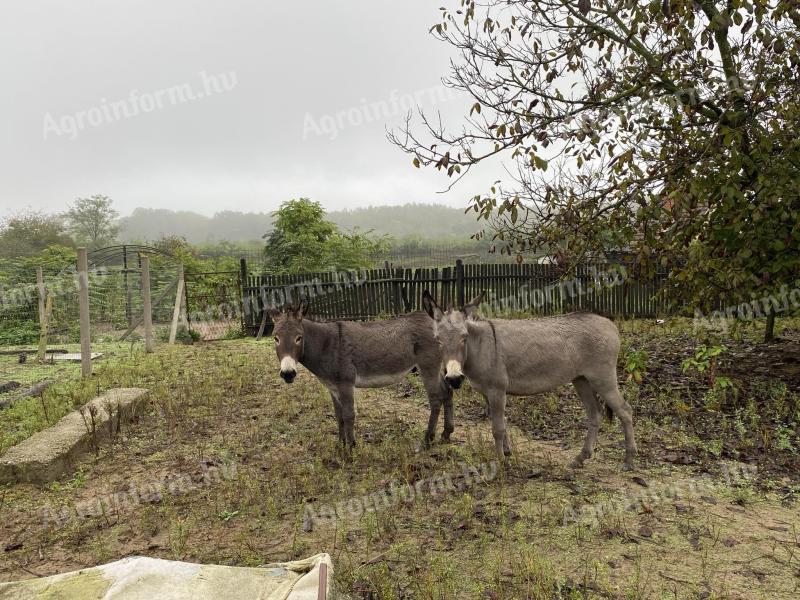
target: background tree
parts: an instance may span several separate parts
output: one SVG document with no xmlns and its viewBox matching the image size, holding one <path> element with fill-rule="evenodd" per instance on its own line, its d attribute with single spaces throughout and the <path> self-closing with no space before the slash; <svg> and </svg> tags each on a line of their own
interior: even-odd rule
<svg viewBox="0 0 800 600">
<path fill-rule="evenodd" d="M 112 207 L 113 201 L 109 197 L 101 195 L 94 195 L 88 198 L 79 198 L 74 202 L 65 215 L 68 222 L 70 231 L 77 243 L 85 244 L 89 249 L 96 249 L 112 244 L 116 238 L 119 231 L 117 220 L 119 215 Z"/>
<path fill-rule="evenodd" d="M 50 246 L 74 246 L 72 239 L 66 233 L 64 224 L 61 218 L 55 215 L 51 215 L 38 211 L 27 211 L 10 216 L 0 223 L 0 257 L 9 258 L 31 256 L 38 255 Z"/>
<path fill-rule="evenodd" d="M 495 237 L 506 242 L 507 252 L 556 248 L 568 265 L 613 248 L 633 250 L 646 271 L 660 264 L 671 268 L 671 298 L 707 309 L 772 294 L 783 284 L 795 284 L 800 270 L 800 253 L 788 251 L 800 243 L 798 188 L 800 159 L 799 121 L 800 13 L 795 2 L 754 0 L 664 0 L 645 2 L 605 0 L 491 0 L 478 6 L 473 0 L 462 0 L 458 10 L 442 9 L 442 18 L 431 31 L 461 53 L 448 82 L 472 95 L 473 103 L 464 123 L 452 132 L 423 113 L 421 129 L 409 124 L 389 138 L 413 155 L 415 167 L 430 165 L 457 179 L 490 157 L 500 156 L 513 160 L 512 178 L 471 199 L 471 207 Z"/>
<path fill-rule="evenodd" d="M 274 213 L 274 230 L 264 236 L 268 240 L 265 249 L 268 270 L 274 273 L 295 273 L 321 271 L 332 269 L 352 269 L 370 266 L 375 253 L 385 249 L 387 243 L 385 238 L 375 238 L 368 233 L 342 233 L 335 224 L 325 219 L 326 213 L 319 203 L 306 198 L 299 198 L 282 203 L 280 209 Z"/>
</svg>

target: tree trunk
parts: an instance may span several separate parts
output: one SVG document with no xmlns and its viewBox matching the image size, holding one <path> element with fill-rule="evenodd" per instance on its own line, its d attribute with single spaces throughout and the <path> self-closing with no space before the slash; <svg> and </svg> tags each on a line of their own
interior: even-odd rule
<svg viewBox="0 0 800 600">
<path fill-rule="evenodd" d="M 765 332 L 764 338 L 764 342 L 771 342 L 774 338 L 774 329 L 776 312 L 773 306 L 767 316 Z"/>
</svg>

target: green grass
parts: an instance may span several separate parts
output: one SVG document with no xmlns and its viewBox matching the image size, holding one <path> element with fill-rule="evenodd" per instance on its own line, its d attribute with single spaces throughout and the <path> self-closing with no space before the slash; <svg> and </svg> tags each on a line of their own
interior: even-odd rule
<svg viewBox="0 0 800 600">
<path fill-rule="evenodd" d="M 716 441 L 704 438 L 678 414 L 677 399 L 694 408 L 693 398 L 630 383 L 623 390 L 637 408 L 636 430 L 642 452 L 640 476 L 649 484 L 646 489 L 618 469 L 623 461 L 618 424 L 603 425 L 599 453 L 577 472 L 566 466 L 581 446 L 584 429 L 580 403 L 568 387 L 534 398 L 510 400 L 508 411 L 515 454 L 508 468 L 493 477 L 459 490 L 421 494 L 377 511 L 343 513 L 337 522 L 305 524 L 308 508 L 352 502 L 396 485 L 413 484 L 494 460 L 489 423 L 477 417 L 483 400 L 468 388 L 457 394 L 455 443 L 419 450 L 428 406 L 414 376 L 395 387 L 357 392 L 359 444 L 350 456 L 339 449 L 328 391 L 304 371 L 291 386 L 281 382 L 271 341 L 237 340 L 187 346 L 159 346 L 152 356 L 121 347 L 95 365 L 95 375 L 87 384 L 74 373 L 62 383 L 52 403 L 70 406 L 105 385 L 142 385 L 150 390 L 148 410 L 97 456 L 88 455 L 75 472 L 48 486 L 14 485 L 0 491 L 0 539 L 23 544 L 4 553 L 0 580 L 63 572 L 135 554 L 196 562 L 256 566 L 326 551 L 333 556 L 337 589 L 355 599 L 558 598 L 790 598 L 796 595 L 800 525 L 792 489 L 800 490 L 795 472 L 725 483 L 720 462 L 713 458 L 693 467 L 663 460 L 670 451 L 705 457 Z M 122 491 L 168 481 L 190 481 L 184 490 L 130 505 L 112 502 L 101 512 L 56 525 L 42 521 L 42 507 L 72 510 Z M 605 514 L 596 522 L 564 522 L 569 508 L 627 499 L 639 498 L 636 510 Z M 661 329 L 622 323 L 624 334 L 634 341 L 678 339 L 686 332 L 680 324 Z M 658 495 L 660 491 L 685 481 L 701 481 L 711 499 Z M 776 381 L 753 392 L 775 404 L 788 403 L 789 394 Z M 202 484 L 204 469 L 235 464 L 235 471 L 209 485 Z M 791 451 L 770 445 L 764 458 L 792 457 Z"/>
<path fill-rule="evenodd" d="M 94 360 L 92 377 L 87 380 L 80 379 L 81 367 L 79 362 L 38 363 L 34 355 L 28 355 L 26 363 L 20 364 L 17 355 L 0 355 L 0 381 L 18 381 L 22 386 L 0 395 L 0 400 L 13 400 L 10 407 L 0 410 L 0 454 L 16 443 L 53 424 L 71 410 L 87 402 L 104 390 L 114 387 L 150 387 L 155 377 L 157 358 L 153 355 L 145 355 L 142 342 L 99 342 L 92 345 L 92 352 L 102 352 L 103 356 Z M 41 396 L 18 398 L 20 392 L 43 380 L 53 381 Z M 51 346 L 65 349 L 69 352 L 80 352 L 79 344 L 60 344 Z M 170 349 L 166 346 L 161 350 L 168 353 Z"/>
</svg>

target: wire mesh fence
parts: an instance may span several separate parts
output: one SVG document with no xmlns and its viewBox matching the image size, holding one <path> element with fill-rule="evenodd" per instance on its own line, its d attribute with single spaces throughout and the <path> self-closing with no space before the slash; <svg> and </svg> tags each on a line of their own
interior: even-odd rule
<svg viewBox="0 0 800 600">
<path fill-rule="evenodd" d="M 239 272 L 233 271 L 216 271 L 212 272 L 186 272 L 185 279 L 187 325 L 189 330 L 201 340 L 216 340 L 239 336 L 243 331 L 241 304 L 242 296 Z"/>
<path fill-rule="evenodd" d="M 431 267 L 444 267 L 452 265 L 458 260 L 465 264 L 509 264 L 517 262 L 517 257 L 501 253 L 500 248 L 489 242 L 478 241 L 459 243 L 421 243 L 414 241 L 397 243 L 384 251 L 375 254 L 370 258 L 375 267 L 404 268 Z M 539 258 L 532 255 L 525 258 L 525 262 L 534 262 Z"/>
<path fill-rule="evenodd" d="M 79 276 L 76 268 L 72 265 L 58 269 L 42 269 L 42 287 L 38 284 L 36 268 L 16 271 L 11 277 L 7 272 L 0 290 L 0 345 L 30 345 L 38 342 L 44 315 L 48 342 L 57 343 L 74 343 L 79 341 Z M 89 311 L 92 337 L 98 339 L 136 338 L 142 334 L 143 304 L 141 265 L 137 257 L 129 265 L 104 264 L 100 261 L 90 262 L 87 276 L 89 295 Z M 151 262 L 150 275 L 153 323 L 166 327 L 172 319 L 177 283 L 177 263 L 165 257 L 155 257 Z"/>
<path fill-rule="evenodd" d="M 460 259 L 464 264 L 509 264 L 518 262 L 516 255 L 503 254 L 498 246 L 490 242 L 481 241 L 449 242 L 440 243 L 432 242 L 420 242 L 412 240 L 396 242 L 386 249 L 374 253 L 368 257 L 366 266 L 374 268 L 405 268 L 450 266 Z M 221 248 L 215 256 L 225 255 L 239 259 L 244 258 L 253 273 L 266 273 L 270 271 L 269 260 L 264 251 L 250 248 L 234 248 L 226 250 Z M 532 255 L 524 256 L 524 262 L 529 263 L 537 262 L 541 257 Z"/>
</svg>

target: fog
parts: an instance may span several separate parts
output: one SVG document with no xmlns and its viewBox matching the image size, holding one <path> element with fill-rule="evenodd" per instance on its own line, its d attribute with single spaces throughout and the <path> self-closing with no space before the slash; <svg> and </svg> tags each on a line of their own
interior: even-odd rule
<svg viewBox="0 0 800 600">
<path fill-rule="evenodd" d="M 449 183 L 441 173 L 413 168 L 410 159 L 386 140 L 386 128 L 400 125 L 407 110 L 417 104 L 455 122 L 470 103 L 442 86 L 441 78 L 448 70 L 450 48 L 427 33 L 438 17 L 436 5 L 422 1 L 274 2 L 236 1 L 220 3 L 180 0 L 167 3 L 149 0 L 110 2 L 17 2 L 5 5 L 0 50 L 6 59 L 0 66 L 6 91 L 0 99 L 4 135 L 0 139 L 0 159 L 2 165 L 0 217 L 27 207 L 59 212 L 78 196 L 108 194 L 124 216 L 138 206 L 196 211 L 208 215 L 220 210 L 272 211 L 285 199 L 309 195 L 329 209 L 426 201 L 462 206 L 472 194 L 485 190 L 492 177 L 479 171 L 447 194 L 439 194 Z"/>
</svg>

